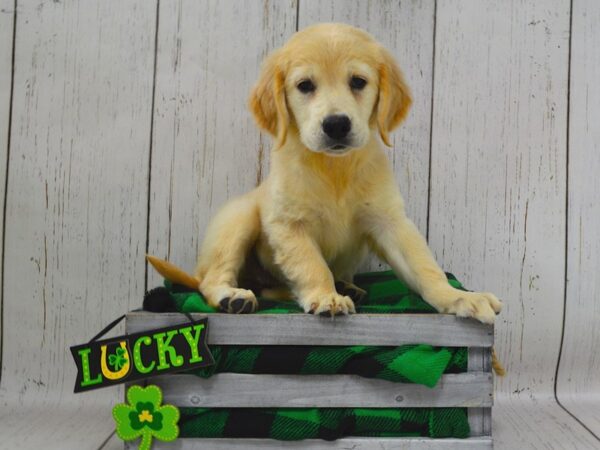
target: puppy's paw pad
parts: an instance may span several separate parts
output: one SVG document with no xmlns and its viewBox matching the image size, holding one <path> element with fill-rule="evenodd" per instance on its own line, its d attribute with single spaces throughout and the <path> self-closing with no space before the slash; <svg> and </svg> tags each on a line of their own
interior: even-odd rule
<svg viewBox="0 0 600 450">
<path fill-rule="evenodd" d="M 219 307 L 220 311 L 233 314 L 241 314 L 252 313 L 256 311 L 258 307 L 258 303 L 253 293 L 250 291 L 242 289 L 234 289 L 234 292 L 230 296 L 223 298 L 219 301 Z"/>
</svg>

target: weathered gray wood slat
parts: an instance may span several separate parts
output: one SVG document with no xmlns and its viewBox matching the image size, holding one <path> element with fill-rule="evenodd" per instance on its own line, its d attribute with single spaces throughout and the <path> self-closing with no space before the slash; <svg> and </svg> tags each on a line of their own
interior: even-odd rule
<svg viewBox="0 0 600 450">
<path fill-rule="evenodd" d="M 568 197 L 567 284 L 564 338 L 557 384 L 557 396 L 559 401 L 600 438 L 600 287 L 598 272 L 600 264 L 600 203 L 597 196 L 600 191 L 600 107 L 600 26 L 600 3 L 596 0 L 575 0 L 572 4 L 572 22 L 569 132 Z"/>
<path fill-rule="evenodd" d="M 490 407 L 468 408 L 468 418 L 471 432 L 471 436 L 490 436 L 492 432 L 491 411 Z M 476 372 L 480 371 L 491 374 L 491 348 L 481 348 L 473 347 L 468 349 L 468 372 Z"/>
<path fill-rule="evenodd" d="M 84 341 L 120 313 L 139 305 L 144 289 L 148 161 L 152 91 L 156 2 L 140 0 L 128 2 L 92 0 L 85 3 L 25 1 L 17 3 L 11 138 L 5 216 L 5 258 L 3 291 L 4 335 L 0 404 L 35 410 L 103 406 L 109 409 L 118 398 L 118 388 L 79 397 L 71 395 L 76 370 L 67 347 Z M 111 430 L 110 420 L 80 426 L 90 433 L 67 432 L 70 428 L 56 419 L 40 422 L 37 434 L 9 408 L 0 409 L 0 435 L 18 435 L 21 448 L 35 448 L 49 444 L 48 434 L 60 432 L 61 448 L 83 448 L 100 444 Z"/>
<path fill-rule="evenodd" d="M 501 449 L 542 448 L 599 448 L 599 442 L 555 402 L 553 389 L 561 336 L 564 302 L 565 218 L 567 117 L 570 2 L 561 0 L 496 0 L 486 2 L 486 8 L 478 0 L 446 0 L 437 2 L 431 178 L 431 206 L 429 243 L 443 267 L 455 273 L 469 288 L 490 290 L 506 301 L 504 311 L 498 316 L 495 345 L 509 375 L 497 379 L 494 412 L 494 440 Z M 584 13 L 581 0 L 573 1 L 571 65 L 570 151 L 581 143 L 587 151 L 569 156 L 569 188 L 578 187 L 589 194 L 569 196 L 569 269 L 563 359 L 557 387 L 574 375 L 573 382 L 589 390 L 594 383 L 570 355 L 577 350 L 590 367 L 597 367 L 597 327 L 592 310 L 597 264 L 586 262 L 597 246 L 597 171 L 598 163 L 590 133 L 597 133 L 597 70 L 598 52 L 596 0 L 590 0 Z M 578 399 L 573 404 L 585 414 L 588 426 L 600 409 Z M 594 112 L 588 122 L 580 108 L 584 106 Z M 584 70 L 592 73 L 590 89 L 586 85 Z M 580 45 L 586 42 L 588 53 Z"/>
<path fill-rule="evenodd" d="M 14 4 L 14 0 L 0 0 L 0 210 L 4 209 L 5 194 L 6 168 L 6 164 L 8 148 L 8 142 L 12 69 L 13 31 L 13 22 L 14 16 L 13 12 Z M 0 321 L 0 349 L 2 345 L 2 321 Z M 5 230 L 0 226 L 0 241 Z M 3 299 L 0 295 L 0 312 L 2 309 L 2 305 Z M 3 274 L 0 271 L 0 284 L 1 286 Z M 2 368 L 0 363 L 0 377 Z"/>
<path fill-rule="evenodd" d="M 284 43 L 295 30 L 297 5 L 295 0 L 238 0 L 231 2 L 215 0 L 160 1 L 160 23 L 157 36 L 156 83 L 150 200 L 149 253 L 168 259 L 189 271 L 193 270 L 207 224 L 226 200 L 251 190 L 266 176 L 270 150 L 270 139 L 259 131 L 247 107 L 247 100 L 252 86 L 258 78 L 260 64 L 269 52 Z M 163 280 L 150 267 L 149 286 L 155 286 Z"/>
<path fill-rule="evenodd" d="M 221 373 L 206 379 L 191 375 L 168 375 L 152 378 L 151 382 L 163 388 L 165 402 L 184 407 L 449 407 L 453 406 L 466 407 L 488 407 L 492 405 L 493 382 L 491 373 L 479 372 L 444 375 L 438 384 L 433 388 L 411 383 L 399 383 L 350 375 L 280 375 Z"/>
<path fill-rule="evenodd" d="M 115 316 L 139 304 L 144 291 L 144 250 L 145 244 L 149 141 L 156 10 L 156 1 L 89 0 L 84 3 L 0 0 L 0 209 L 6 194 L 3 292 L 3 326 L 0 424 L 1 448 L 90 449 L 99 447 L 116 427 L 109 413 L 119 397 L 120 387 L 77 396 L 72 394 L 75 368 L 67 347 L 86 340 Z M 15 16 L 13 93 L 10 107 L 13 36 L 13 20 Z M 9 110 L 12 114 L 9 160 L 6 153 Z M 6 193 L 4 189 L 7 161 L 9 174 Z"/>
<path fill-rule="evenodd" d="M 471 289 L 490 290 L 506 301 L 497 321 L 496 346 L 502 361 L 509 369 L 509 376 L 497 379 L 497 390 L 503 395 L 552 396 L 563 319 L 564 299 L 566 148 L 569 40 L 569 2 L 562 0 L 491 0 L 484 3 L 476 0 L 446 0 L 437 2 L 431 179 L 431 196 L 429 242 L 443 268 L 453 272 Z"/>
<path fill-rule="evenodd" d="M 334 441 L 328 441 L 312 439 L 297 441 L 281 441 L 269 439 L 206 439 L 182 438 L 170 443 L 166 443 L 155 440 L 152 445 L 154 450 L 190 450 L 194 449 L 211 450 L 254 450 L 290 448 L 290 449 L 323 450 L 418 450 L 485 450 L 493 448 L 492 439 L 483 437 L 479 437 L 464 439 L 400 438 L 345 438 Z M 125 449 L 131 449 L 137 448 L 137 443 L 127 443 Z"/>
<path fill-rule="evenodd" d="M 490 347 L 493 343 L 493 326 L 485 325 L 470 319 L 462 319 L 451 315 L 433 314 L 402 314 L 396 315 L 374 314 L 360 314 L 332 319 L 305 314 L 292 314 L 280 315 L 264 314 L 242 315 L 216 314 L 193 314 L 195 318 L 209 317 L 208 343 L 215 345 L 242 345 L 246 344 L 259 345 L 397 345 L 421 343 L 437 346 L 469 346 Z M 166 313 L 158 314 L 139 312 L 132 312 L 127 315 L 127 332 L 132 333 L 187 322 L 186 316 L 178 313 Z"/>
</svg>

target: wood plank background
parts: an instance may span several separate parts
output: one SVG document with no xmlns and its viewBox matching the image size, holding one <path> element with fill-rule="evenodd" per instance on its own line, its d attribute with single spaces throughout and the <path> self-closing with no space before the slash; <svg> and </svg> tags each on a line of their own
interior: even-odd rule
<svg viewBox="0 0 600 450">
<path fill-rule="evenodd" d="M 113 429 L 109 413 L 101 416 L 94 431 L 82 437 L 56 413 L 45 419 L 44 407 L 77 415 L 80 426 L 116 401 L 118 390 L 73 395 L 74 369 L 67 347 L 88 339 L 113 318 L 140 305 L 144 290 L 161 282 L 142 260 L 146 251 L 192 269 L 208 220 L 225 200 L 255 187 L 268 173 L 270 139 L 258 132 L 245 105 L 263 58 L 298 29 L 316 22 L 341 21 L 364 27 L 388 47 L 398 59 L 416 99 L 408 121 L 394 135 L 394 148 L 388 151 L 410 215 L 425 234 L 444 269 L 453 272 L 471 288 L 491 290 L 506 301 L 496 327 L 496 347 L 510 374 L 497 382 L 494 421 L 499 447 L 510 447 L 518 430 L 525 442 L 562 442 L 564 448 L 591 448 L 600 445 L 600 286 L 596 273 L 600 250 L 600 207 L 598 203 L 600 160 L 600 30 L 600 7 L 595 0 L 378 0 L 246 0 L 242 1 L 192 0 L 99 0 L 87 1 L 0 0 L 0 210 L 4 211 L 2 228 L 1 315 L 0 430 L 18 431 L 23 418 L 33 416 L 40 432 L 28 435 L 25 448 L 47 443 L 48 434 L 61 440 L 61 448 L 99 448 Z M 364 268 L 382 267 L 372 259 Z"/>
<path fill-rule="evenodd" d="M 498 381 L 502 392 L 526 391 L 551 392 L 560 343 L 564 300 L 567 84 L 569 45 L 569 4 L 560 0 L 540 2 L 497 2 L 493 7 L 478 13 L 480 1 L 440 1 L 438 9 L 431 181 L 430 243 L 443 267 L 453 272 L 472 289 L 489 289 L 505 300 L 505 309 L 499 319 L 496 342 L 500 357 L 511 370 L 511 376 Z M 495 37 L 490 40 L 476 38 L 487 34 Z"/>
<path fill-rule="evenodd" d="M 12 71 L 13 32 L 14 14 L 14 5 L 12 0 L 0 0 L 0 201 L 0 205 L 4 210 L 6 179 L 6 165 L 9 142 L 10 113 L 11 97 Z M 2 353 L 2 300 L 0 297 L 0 362 Z M 0 239 L 3 240 L 4 230 L 4 226 L 0 231 Z M 0 270 L 0 286 L 3 279 L 3 274 Z"/>
<path fill-rule="evenodd" d="M 558 399 L 600 437 L 600 355 L 599 351 L 600 335 L 600 279 L 597 268 L 600 263 L 600 203 L 597 196 L 600 191 L 600 129 L 599 125 L 600 111 L 600 47 L 600 2 L 574 0 L 573 5 L 573 26 L 571 59 L 569 137 L 568 192 L 567 277 L 564 339 L 558 373 L 557 388 Z"/>
</svg>

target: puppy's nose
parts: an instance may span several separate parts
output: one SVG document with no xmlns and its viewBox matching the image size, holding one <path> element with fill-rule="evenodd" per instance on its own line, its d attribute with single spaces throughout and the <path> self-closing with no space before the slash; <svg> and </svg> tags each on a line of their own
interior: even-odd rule
<svg viewBox="0 0 600 450">
<path fill-rule="evenodd" d="M 348 116 L 344 115 L 331 115 L 326 117 L 322 124 L 322 128 L 326 135 L 335 140 L 339 140 L 347 136 L 351 129 L 351 122 Z"/>
</svg>

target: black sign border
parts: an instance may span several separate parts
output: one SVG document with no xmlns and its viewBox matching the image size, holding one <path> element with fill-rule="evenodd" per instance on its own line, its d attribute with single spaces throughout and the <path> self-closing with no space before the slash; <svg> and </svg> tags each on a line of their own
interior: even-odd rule
<svg viewBox="0 0 600 450">
<path fill-rule="evenodd" d="M 80 393 L 112 386 L 134 382 L 168 374 L 172 374 L 209 366 L 214 364 L 214 358 L 208 346 L 208 336 L 209 330 L 208 317 L 204 317 L 199 319 L 165 327 L 147 330 L 131 334 L 127 334 L 101 340 L 97 340 L 82 344 L 69 347 L 77 369 L 77 373 L 75 382 L 74 393 Z M 200 324 L 204 324 L 203 335 L 199 343 L 199 352 L 203 359 L 200 363 L 186 364 L 184 368 L 178 367 L 173 367 L 149 374 L 130 374 L 118 380 L 111 380 L 104 377 L 102 382 L 97 384 L 81 388 L 82 374 L 81 360 L 78 354 L 78 351 L 85 348 L 96 347 L 100 348 L 103 344 L 115 344 L 124 340 L 128 340 L 130 344 L 134 342 L 140 337 L 183 328 L 187 326 L 194 326 Z M 133 350 L 131 348 L 130 357 L 132 357 Z M 134 364 L 131 360 L 130 364 Z"/>
</svg>

